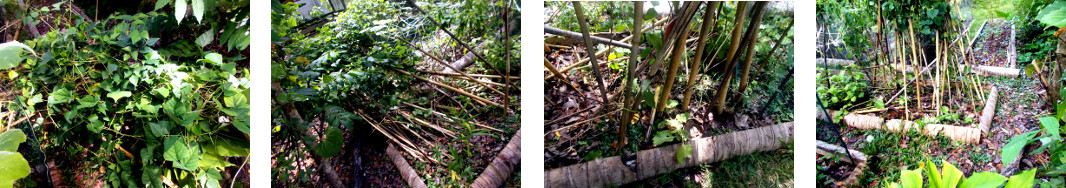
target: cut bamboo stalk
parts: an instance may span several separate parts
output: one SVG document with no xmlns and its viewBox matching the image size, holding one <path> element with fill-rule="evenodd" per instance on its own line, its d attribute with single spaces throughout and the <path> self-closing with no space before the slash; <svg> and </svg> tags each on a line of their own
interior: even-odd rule
<svg viewBox="0 0 1066 188">
<path fill-rule="evenodd" d="M 626 69 L 625 81 L 623 87 L 623 107 L 622 116 L 619 118 L 622 122 L 618 131 L 620 140 L 618 146 L 625 146 L 628 142 L 628 128 L 632 123 L 633 111 L 636 110 L 634 106 L 635 100 L 639 100 L 639 97 L 631 91 L 633 86 L 636 75 L 636 69 L 640 61 L 640 55 L 632 56 L 632 54 Z M 631 1 L 634 5 L 634 10 L 633 24 L 632 28 L 640 28 L 643 24 L 644 12 L 643 1 Z M 640 29 L 633 29 L 633 36 L 631 52 L 636 52 L 638 52 L 636 46 L 641 45 L 642 33 Z"/>
<path fill-rule="evenodd" d="M 737 5 L 745 11 L 738 11 L 736 15 L 737 19 L 735 26 L 734 24 L 733 36 L 730 49 L 727 54 L 726 75 L 719 83 L 715 99 L 715 106 L 714 113 L 719 114 L 723 112 L 725 105 L 725 99 L 729 90 L 730 84 L 735 74 L 733 70 L 737 63 L 738 58 L 737 54 L 742 44 L 749 45 L 754 45 L 754 41 L 751 40 L 757 30 L 759 21 L 761 21 L 762 11 L 767 2 L 756 2 L 752 9 L 755 19 L 751 20 L 747 30 L 743 37 L 748 39 L 742 42 L 738 35 L 745 19 L 746 13 L 748 10 L 746 2 L 743 6 Z"/>
<path fill-rule="evenodd" d="M 695 139 L 682 143 L 676 144 L 640 151 L 636 153 L 633 161 L 624 161 L 618 156 L 597 159 L 589 162 L 576 164 L 557 168 L 546 171 L 544 175 L 545 187 L 605 187 L 618 186 L 666 173 L 678 169 L 726 160 L 735 157 L 747 155 L 757 152 L 772 151 L 785 147 L 785 143 L 791 143 L 793 136 L 793 123 L 789 122 L 715 136 Z M 691 157 L 685 158 L 681 164 L 676 159 L 676 153 L 682 145 L 688 145 L 692 147 Z M 633 169 L 625 164 L 637 164 Z"/>
<path fill-rule="evenodd" d="M 749 72 L 752 65 L 754 59 L 755 49 L 759 40 L 759 27 L 754 27 L 754 33 L 752 37 L 747 39 L 749 42 L 745 54 L 744 64 L 742 65 L 742 69 L 740 73 L 740 80 L 738 80 L 738 84 L 739 84 L 736 96 L 735 95 L 736 101 L 740 101 L 742 99 L 747 87 L 749 79 Z M 762 11 L 756 11 L 757 15 L 753 18 L 752 22 L 761 23 L 761 21 L 763 16 Z"/>
<path fill-rule="evenodd" d="M 455 132 L 448 130 L 434 124 L 433 124 L 414 116 L 408 112 L 396 110 L 398 111 L 395 111 L 399 113 L 409 120 L 415 123 L 419 124 L 423 126 L 429 127 L 440 132 L 446 136 L 453 138 L 457 137 Z"/>
<path fill-rule="evenodd" d="M 585 40 L 581 33 L 570 31 L 565 30 L 545 25 L 544 24 L 544 31 L 547 33 L 560 36 L 581 40 Z M 611 45 L 624 48 L 632 48 L 632 45 L 622 42 L 600 37 L 593 36 L 589 36 L 590 39 L 596 43 L 603 44 Z"/>
<path fill-rule="evenodd" d="M 401 175 L 401 178 L 406 182 L 409 187 L 420 188 L 425 188 L 427 187 L 425 183 L 421 177 L 417 173 L 407 162 L 400 153 L 396 150 L 394 145 L 390 143 L 386 150 L 388 156 Z"/>
<path fill-rule="evenodd" d="M 441 72 L 442 71 L 423 70 L 419 69 L 415 71 L 429 74 L 446 76 L 455 77 L 460 77 L 463 75 L 459 73 Z M 466 73 L 466 75 L 471 77 L 478 78 L 503 79 L 502 78 L 504 77 L 497 75 L 476 74 Z M 522 79 L 518 76 L 507 76 L 508 78 L 513 79 Z"/>
<path fill-rule="evenodd" d="M 429 111 L 433 114 L 438 116 L 446 120 L 447 121 L 455 121 L 447 115 L 432 109 L 425 108 L 420 106 L 405 102 L 401 103 L 404 104 L 420 110 Z M 492 131 L 503 132 L 503 131 L 490 126 L 485 125 L 477 122 L 473 122 L 476 126 L 492 130 Z M 440 106 L 438 107 L 442 107 L 444 106 Z"/>
<path fill-rule="evenodd" d="M 684 40 L 677 40 L 674 45 L 671 55 L 673 56 L 667 70 L 667 74 L 665 76 L 665 82 L 662 88 L 659 92 L 658 103 L 656 106 L 656 111 L 663 111 L 669 98 L 676 79 L 678 69 L 681 61 L 684 57 L 684 53 L 686 46 Z M 687 39 L 690 34 L 690 30 L 687 24 L 679 26 L 678 30 L 673 32 L 679 32 L 680 39 Z"/>
<path fill-rule="evenodd" d="M 425 18 L 429 19 L 434 25 L 438 26 L 439 29 L 444 32 L 449 36 L 450 36 L 452 40 L 464 47 L 467 51 L 471 53 L 480 60 L 497 74 L 500 75 L 504 75 L 503 73 L 478 53 L 477 53 L 476 49 L 472 48 L 465 42 L 461 40 L 453 34 L 446 28 L 437 21 L 427 12 L 420 8 L 414 0 L 407 0 L 410 6 L 420 12 L 424 15 L 428 15 Z M 507 24 L 506 22 L 503 24 Z"/>
<path fill-rule="evenodd" d="M 520 163 L 521 159 L 521 130 L 518 130 L 508 143 L 496 156 L 493 160 L 486 168 L 482 174 L 477 177 L 470 187 L 479 188 L 495 188 L 503 186 L 510 175 L 514 171 L 514 167 Z"/>
<path fill-rule="evenodd" d="M 457 68 L 446 62 L 445 62 L 429 53 L 423 50 L 419 47 L 401 38 L 396 38 L 398 39 L 409 46 L 410 46 L 423 53 L 422 54 L 427 56 L 434 60 L 443 66 L 449 69 L 454 71 L 462 76 L 462 78 L 466 78 L 468 80 L 484 87 L 492 91 L 501 95 L 505 95 L 504 93 L 490 86 L 486 85 L 485 81 L 480 80 L 475 78 L 468 75 L 463 71 Z"/>
<path fill-rule="evenodd" d="M 562 83 L 572 88 L 576 88 L 568 81 L 568 79 L 561 75 L 563 74 L 558 70 L 546 59 L 545 58 L 544 63 L 545 68 L 549 70 L 554 75 L 560 75 L 556 77 L 558 80 L 562 81 Z"/>
<path fill-rule="evenodd" d="M 502 108 L 503 106 L 497 103 L 493 102 L 460 89 L 444 84 L 414 75 L 406 71 L 398 69 L 393 69 L 403 74 L 404 74 L 426 82 L 452 91 L 471 98 L 472 99 L 491 105 L 500 107 Z"/>
<path fill-rule="evenodd" d="M 596 52 L 594 56 L 587 58 L 582 59 L 576 63 L 570 65 L 560 70 L 560 72 L 566 72 L 580 65 L 586 64 L 591 59 L 589 58 L 594 58 L 605 55 L 606 53 L 614 48 L 614 46 L 609 46 L 608 48 L 600 50 L 601 51 Z M 666 22 L 669 18 L 664 18 L 646 28 L 642 29 L 642 32 L 645 32 L 653 28 Z M 635 36 L 630 36 L 622 39 L 621 42 L 626 42 L 632 39 Z M 543 80 L 547 81 L 555 75 L 550 75 Z"/>
<path fill-rule="evenodd" d="M 709 2 L 709 5 L 705 9 L 704 18 L 703 16 L 702 24 L 696 45 L 694 58 L 689 64 L 689 70 L 687 82 L 685 86 L 685 92 L 680 107 L 681 112 L 686 112 L 690 103 L 691 97 L 695 90 L 694 86 L 700 74 L 699 68 L 701 67 L 702 57 L 706 47 L 706 42 L 711 31 L 712 25 L 716 25 L 714 12 L 721 2 Z"/>
<path fill-rule="evenodd" d="M 595 54 L 594 48 L 594 44 L 589 33 L 589 28 L 586 21 L 583 8 L 581 7 L 581 3 L 573 0 L 574 11 L 578 19 L 579 26 L 581 28 L 585 43 L 588 54 Z M 591 68 L 599 87 L 600 93 L 602 100 L 602 105 L 608 103 L 609 103 L 606 91 L 606 86 L 603 80 L 602 75 L 596 62 L 597 58 L 594 56 L 590 56 L 590 60 L 589 65 L 592 66 Z"/>
<path fill-rule="evenodd" d="M 981 116 L 979 126 L 980 130 L 985 134 L 988 134 L 995 112 L 998 95 L 998 89 L 993 86 L 990 91 Z"/>
</svg>

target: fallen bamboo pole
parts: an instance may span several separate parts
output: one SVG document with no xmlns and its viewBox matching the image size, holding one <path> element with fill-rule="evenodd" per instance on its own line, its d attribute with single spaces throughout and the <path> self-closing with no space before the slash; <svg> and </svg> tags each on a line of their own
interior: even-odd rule
<svg viewBox="0 0 1066 188">
<path fill-rule="evenodd" d="M 816 141 L 816 145 L 818 149 L 816 152 L 821 155 L 841 155 L 846 154 L 851 156 L 857 161 L 852 161 L 851 158 L 841 158 L 841 160 L 850 163 L 854 164 L 855 166 L 844 181 L 846 186 L 850 186 L 853 187 L 858 186 L 858 180 L 867 166 L 868 157 L 864 154 L 856 150 L 848 149 L 821 141 Z"/>
<path fill-rule="evenodd" d="M 585 40 L 581 33 L 570 31 L 565 30 L 545 25 L 543 30 L 547 33 L 560 36 L 576 39 Z M 597 43 L 611 45 L 628 49 L 633 47 L 631 45 L 620 41 L 617 41 L 600 37 L 593 36 L 589 36 L 591 40 Z"/>
<path fill-rule="evenodd" d="M 448 121 L 453 121 L 455 120 L 451 118 L 447 116 L 447 115 L 432 109 L 425 108 L 420 106 L 405 102 L 401 103 L 404 104 L 420 110 L 429 111 L 433 114 L 441 117 Z M 493 131 L 499 132 L 503 132 L 503 131 L 490 126 L 485 125 L 477 122 L 473 122 L 476 126 L 492 130 Z"/>
<path fill-rule="evenodd" d="M 493 102 L 460 89 L 444 84 L 424 78 L 417 76 L 405 71 L 398 69 L 392 69 L 406 75 L 414 77 L 418 79 L 426 82 L 455 92 L 468 97 L 477 101 L 485 103 L 490 105 L 497 106 L 502 108 L 503 106 L 497 103 Z"/>
<path fill-rule="evenodd" d="M 433 124 L 421 119 L 414 116 L 408 112 L 402 111 L 397 111 L 399 110 L 395 111 L 399 113 L 403 116 L 409 120 L 420 125 L 424 126 L 429 127 L 440 132 L 446 136 L 453 138 L 457 138 L 456 133 Z"/>
<path fill-rule="evenodd" d="M 514 167 L 520 163 L 521 157 L 521 130 L 518 130 L 508 143 L 496 156 L 490 164 L 486 168 L 482 174 L 478 176 L 470 186 L 476 188 L 495 188 L 503 186 L 510 175 L 514 171 Z"/>
<path fill-rule="evenodd" d="M 409 187 L 418 188 L 425 188 L 427 187 L 424 181 L 419 176 L 416 172 L 407 162 L 395 147 L 394 145 L 390 143 L 386 150 L 386 154 L 387 154 L 390 160 L 395 166 L 401 175 L 401 178 L 406 182 Z"/>
<path fill-rule="evenodd" d="M 618 186 L 666 173 L 678 169 L 726 160 L 735 157 L 747 155 L 757 152 L 772 151 L 785 147 L 785 143 L 791 143 L 793 136 L 793 123 L 790 122 L 715 136 L 695 139 L 686 142 L 635 152 L 633 161 L 625 161 L 619 156 L 602 158 L 587 162 L 557 168 L 546 171 L 544 175 L 545 187 L 605 187 Z M 678 163 L 675 156 L 677 151 L 683 145 L 688 145 L 692 147 L 691 157 L 684 159 L 683 163 Z M 626 164 L 636 164 L 634 168 L 629 168 Z"/>
<path fill-rule="evenodd" d="M 443 66 L 452 70 L 459 74 L 464 78 L 468 80 L 484 87 L 492 91 L 505 96 L 506 94 L 490 86 L 486 85 L 485 81 L 479 80 L 466 74 L 465 72 L 447 63 L 433 55 L 413 44 L 408 42 L 401 38 L 396 38 L 408 45 L 423 53 L 424 55 L 429 57 Z"/>
<path fill-rule="evenodd" d="M 560 72 L 566 72 L 573 68 L 586 63 L 591 60 L 589 58 L 595 58 L 603 55 L 612 50 L 615 46 L 610 46 L 605 49 L 601 49 L 600 51 L 596 52 L 594 56 L 591 56 L 587 58 L 582 59 L 576 63 L 570 65 L 560 70 Z M 670 18 L 663 18 L 650 26 L 646 28 L 642 29 L 642 32 L 646 32 L 651 29 L 666 22 Z M 632 39 L 635 36 L 630 36 L 618 41 L 622 42 L 626 42 Z M 547 81 L 555 75 L 546 76 L 544 80 Z"/>
</svg>

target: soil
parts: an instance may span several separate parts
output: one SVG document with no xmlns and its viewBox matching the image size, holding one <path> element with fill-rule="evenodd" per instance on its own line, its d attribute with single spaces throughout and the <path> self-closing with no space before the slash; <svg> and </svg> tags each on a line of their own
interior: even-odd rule
<svg viewBox="0 0 1066 188">
<path fill-rule="evenodd" d="M 1008 21 L 1000 20 L 989 21 L 988 22 L 981 34 L 975 42 L 972 54 L 979 65 L 983 65 L 1001 67 L 1015 67 L 1016 65 L 1012 64 L 1009 56 L 1011 52 L 1010 43 L 1012 35 L 1011 30 L 1012 23 Z"/>
</svg>

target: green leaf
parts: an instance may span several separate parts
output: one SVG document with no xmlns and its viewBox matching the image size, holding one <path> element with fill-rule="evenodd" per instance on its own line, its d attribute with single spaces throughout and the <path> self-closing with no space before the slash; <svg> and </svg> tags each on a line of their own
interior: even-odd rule
<svg viewBox="0 0 1066 188">
<path fill-rule="evenodd" d="M 942 184 L 941 188 L 954 188 L 958 185 L 960 181 L 963 176 L 962 172 L 949 162 L 942 160 L 943 167 L 942 170 Z"/>
<path fill-rule="evenodd" d="M 185 17 L 188 10 L 188 6 L 186 0 L 178 0 L 176 1 L 175 2 L 175 17 L 177 20 L 178 24 L 180 24 L 184 17 Z"/>
<path fill-rule="evenodd" d="M 183 169 L 190 171 L 194 171 L 199 163 L 200 152 L 198 144 L 194 142 L 192 144 L 177 136 L 170 136 L 165 139 L 164 144 L 164 159 L 173 162 L 173 167 Z"/>
<path fill-rule="evenodd" d="M 993 188 L 997 187 L 1007 180 L 1007 178 L 1001 175 L 991 172 L 981 172 L 972 175 L 961 182 L 963 183 L 958 187 L 963 188 Z"/>
<path fill-rule="evenodd" d="M 193 16 L 197 19 L 198 23 L 202 23 L 202 17 L 203 19 L 205 9 L 203 0 L 191 0 L 192 4 L 192 6 Z"/>
<path fill-rule="evenodd" d="M 0 188 L 11 188 L 16 180 L 20 179 L 29 175 L 30 171 L 30 168 L 28 163 L 25 159 L 20 153 L 7 151 L 0 151 L 0 173 L 0 183 Z"/>
<path fill-rule="evenodd" d="M 901 171 L 900 179 L 902 187 L 909 188 L 918 188 L 923 187 L 923 181 L 921 172 L 918 170 L 907 170 L 905 169 Z"/>
<path fill-rule="evenodd" d="M 211 29 L 205 32 L 195 39 L 195 43 L 199 45 L 201 48 L 206 46 L 213 42 L 216 33 L 214 29 Z M 217 60 L 216 64 L 221 64 L 222 62 Z"/>
<path fill-rule="evenodd" d="M 57 104 L 67 103 L 71 101 L 73 97 L 70 92 L 70 91 L 65 88 L 60 88 L 56 90 L 49 94 L 48 100 L 48 104 L 50 105 Z"/>
<path fill-rule="evenodd" d="M 1036 168 L 1030 170 L 1024 171 L 1022 173 L 1011 176 L 1007 182 L 1006 186 L 1003 188 L 1029 188 L 1033 187 L 1034 176 L 1035 176 Z"/>
<path fill-rule="evenodd" d="M 1040 130 L 1035 130 L 1029 132 L 1014 136 L 1006 145 L 1004 145 L 1001 151 L 1001 158 L 1004 163 L 1009 163 L 1015 159 L 1020 153 L 1026 144 L 1030 142 Z"/>
<path fill-rule="evenodd" d="M 151 133 L 152 133 L 158 137 L 161 137 L 170 134 L 170 130 L 171 128 L 172 130 L 173 126 L 169 121 L 160 121 L 156 122 L 150 122 L 148 123 L 150 128 Z"/>
<path fill-rule="evenodd" d="M 249 144 L 247 140 L 242 141 L 238 141 L 230 139 L 222 138 L 215 138 L 214 147 L 218 155 L 228 157 L 241 157 L 249 155 Z"/>
<path fill-rule="evenodd" d="M 11 41 L 0 44 L 0 70 L 13 68 L 19 64 L 23 59 L 21 55 L 23 49 L 27 50 L 36 55 L 34 51 L 29 47 L 17 41 Z"/>
<path fill-rule="evenodd" d="M 932 186 L 938 186 L 943 185 L 940 173 L 936 166 L 932 162 L 927 159 L 922 160 L 924 161 L 923 169 L 928 175 L 929 184 Z"/>
<path fill-rule="evenodd" d="M 157 11 L 162 8 L 166 5 L 170 3 L 172 1 L 170 0 L 158 0 L 155 5 L 154 11 Z"/>
<path fill-rule="evenodd" d="M 653 145 L 656 146 L 660 145 L 663 143 L 669 142 L 674 140 L 674 136 L 670 131 L 666 130 L 661 130 L 663 131 L 658 131 L 654 137 L 653 138 Z"/>
<path fill-rule="evenodd" d="M 678 150 L 676 153 L 676 157 L 677 161 L 680 165 L 684 163 L 684 159 L 690 158 L 692 154 L 692 146 L 690 145 L 682 145 Z"/>
<path fill-rule="evenodd" d="M 115 92 L 111 92 L 107 94 L 107 97 L 111 98 L 115 101 L 117 102 L 119 99 L 127 97 L 129 97 L 133 94 L 129 91 L 119 91 Z"/>
<path fill-rule="evenodd" d="M 11 129 L 0 134 L 0 151 L 16 152 L 20 144 L 26 141 L 26 135 L 19 129 Z"/>
<path fill-rule="evenodd" d="M 333 156 L 341 150 L 343 142 L 343 132 L 339 128 L 331 126 L 332 127 L 327 128 L 325 134 L 326 137 L 315 147 L 315 152 L 319 155 L 326 158 Z"/>
<path fill-rule="evenodd" d="M 658 16 L 658 12 L 652 7 L 649 7 L 645 14 L 645 20 L 655 18 Z"/>
<path fill-rule="evenodd" d="M 162 179 L 158 177 L 162 177 L 162 169 L 158 166 L 145 165 L 143 169 L 141 177 L 141 182 L 149 187 L 163 187 Z"/>
<path fill-rule="evenodd" d="M 93 114 L 89 116 L 88 121 L 89 119 L 89 124 L 87 124 L 87 128 L 94 133 L 98 133 L 102 130 L 104 126 L 104 122 L 103 122 L 99 120 L 99 116 L 97 114 Z"/>
<path fill-rule="evenodd" d="M 205 55 L 204 59 L 208 61 L 217 65 L 221 65 L 225 62 L 223 62 L 223 58 L 220 54 L 216 53 L 210 53 Z"/>
<path fill-rule="evenodd" d="M 1060 132 L 1060 128 L 1059 119 L 1055 117 L 1042 117 L 1038 119 L 1041 123 L 1040 125 L 1042 129 L 1046 132 L 1046 135 L 1055 140 L 1057 140 L 1061 138 L 1059 134 Z"/>
<path fill-rule="evenodd" d="M 1048 25 L 1063 28 L 1061 27 L 1066 27 L 1066 1 L 1059 0 L 1047 6 L 1038 13 L 1036 19 L 1043 23 Z"/>
</svg>

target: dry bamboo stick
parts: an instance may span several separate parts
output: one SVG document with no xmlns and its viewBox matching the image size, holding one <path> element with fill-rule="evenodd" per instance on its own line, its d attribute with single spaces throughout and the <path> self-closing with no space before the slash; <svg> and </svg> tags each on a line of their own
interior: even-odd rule
<svg viewBox="0 0 1066 188">
<path fill-rule="evenodd" d="M 445 129 L 441 127 L 428 122 L 419 118 L 415 117 L 411 114 L 409 112 L 401 111 L 397 110 L 396 112 L 397 112 L 409 120 L 415 123 L 425 126 L 429 127 L 440 132 L 446 136 L 453 138 L 456 138 L 456 133 L 452 131 Z"/>
<path fill-rule="evenodd" d="M 406 75 L 414 77 L 418 79 L 426 82 L 455 92 L 468 97 L 477 101 L 485 103 L 490 105 L 497 106 L 502 108 L 503 106 L 497 103 L 488 100 L 460 89 L 444 84 L 424 78 L 399 69 L 394 69 L 394 70 Z"/>
<path fill-rule="evenodd" d="M 454 121 L 454 120 L 445 114 L 442 113 L 432 109 L 425 108 L 420 106 L 405 102 L 401 103 L 404 104 L 420 110 L 429 111 L 435 115 L 439 116 L 444 119 L 448 121 Z M 477 122 L 472 123 L 476 125 L 476 126 L 492 130 L 492 131 L 503 132 L 503 131 L 490 126 L 485 125 Z"/>
<path fill-rule="evenodd" d="M 583 8 L 581 7 L 581 3 L 573 0 L 574 11 L 578 19 L 578 24 L 581 28 L 585 43 L 588 54 L 595 54 L 594 49 L 594 44 L 589 31 L 590 30 L 586 21 Z M 596 81 L 598 84 L 603 104 L 609 103 L 606 90 L 606 86 L 603 80 L 602 75 L 596 62 L 597 58 L 594 56 L 590 56 L 590 60 L 589 64 L 594 74 Z"/>
<path fill-rule="evenodd" d="M 440 71 L 423 70 L 419 69 L 415 71 L 429 74 L 440 75 L 444 76 L 459 77 L 463 75 L 459 73 L 442 72 Z M 498 75 L 476 74 L 467 73 L 466 75 L 471 77 L 478 78 L 502 79 L 503 77 Z M 508 78 L 513 79 L 520 79 L 520 77 L 518 76 L 507 76 Z"/>
<path fill-rule="evenodd" d="M 450 63 L 445 62 L 429 53 L 423 50 L 417 46 L 401 38 L 396 38 L 408 45 L 423 53 L 424 55 L 428 56 L 440 64 L 452 70 L 461 75 L 465 78 L 492 91 L 501 95 L 505 95 L 504 93 L 494 88 L 487 85 L 482 81 L 468 75 L 463 71 L 459 69 L 454 67 Z"/>
<path fill-rule="evenodd" d="M 591 60 L 588 58 L 595 58 L 603 55 L 614 48 L 614 46 L 608 46 L 608 48 L 599 51 L 595 53 L 595 55 L 581 60 L 576 63 L 570 65 L 560 70 L 560 72 L 566 72 L 580 65 L 585 64 Z M 653 28 L 666 22 L 669 18 L 663 18 L 650 26 L 641 30 L 645 32 Z M 622 39 L 621 42 L 626 42 L 632 39 L 635 36 L 630 36 Z M 552 75 L 545 77 L 545 81 L 553 77 L 555 75 Z"/>
</svg>

